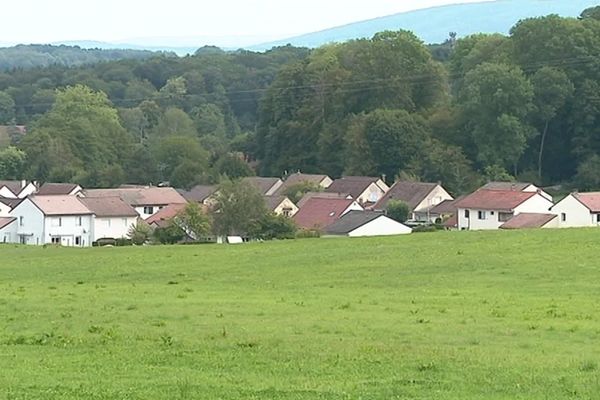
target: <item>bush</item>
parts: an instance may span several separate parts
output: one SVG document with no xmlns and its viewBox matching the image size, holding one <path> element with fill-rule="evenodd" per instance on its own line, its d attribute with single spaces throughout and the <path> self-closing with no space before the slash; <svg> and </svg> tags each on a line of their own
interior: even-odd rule
<svg viewBox="0 0 600 400">
<path fill-rule="evenodd" d="M 303 229 L 299 231 L 298 231 L 295 238 L 299 239 L 320 238 L 322 233 L 318 230 L 314 229 Z"/>
<path fill-rule="evenodd" d="M 297 227 L 294 222 L 294 221 L 287 217 L 276 215 L 273 213 L 268 213 L 261 219 L 253 223 L 248 232 L 250 237 L 261 240 L 272 240 L 277 239 L 281 240 L 286 239 L 293 239 L 296 237 Z"/>
<path fill-rule="evenodd" d="M 395 200 L 391 200 L 388 204 L 386 214 L 389 218 L 396 220 L 397 222 L 404 223 L 408 220 L 411 212 L 410 207 L 406 202 L 402 201 Z"/>
</svg>

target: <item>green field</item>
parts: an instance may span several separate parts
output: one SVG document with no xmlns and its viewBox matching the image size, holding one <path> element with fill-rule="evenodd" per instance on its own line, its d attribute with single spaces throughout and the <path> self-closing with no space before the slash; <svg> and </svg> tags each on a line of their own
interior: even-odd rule
<svg viewBox="0 0 600 400">
<path fill-rule="evenodd" d="M 80 249 L 0 247 L 0 399 L 597 399 L 600 395 L 600 230 L 416 234 L 409 237 L 377 239 L 328 239 L 229 246 L 212 246 Z"/>
</svg>

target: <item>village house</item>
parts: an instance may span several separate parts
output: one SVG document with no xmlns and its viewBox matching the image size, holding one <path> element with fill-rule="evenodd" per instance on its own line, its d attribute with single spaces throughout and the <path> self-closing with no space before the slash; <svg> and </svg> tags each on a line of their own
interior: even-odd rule
<svg viewBox="0 0 600 400">
<path fill-rule="evenodd" d="M 83 191 L 84 197 L 90 197 L 105 198 L 118 197 L 135 209 L 139 216 L 145 220 L 157 213 L 163 208 L 173 204 L 186 204 L 187 200 L 174 189 L 169 187 L 134 187 L 132 188 L 106 189 L 93 189 Z"/>
<path fill-rule="evenodd" d="M 518 191 L 530 193 L 538 192 L 540 194 L 544 197 L 553 202 L 553 197 L 542 189 L 533 184 L 529 183 L 517 182 L 489 182 L 480 189 L 487 190 L 512 191 Z"/>
<path fill-rule="evenodd" d="M 500 229 L 510 230 L 525 229 L 539 229 L 558 228 L 558 216 L 554 214 L 521 213 L 512 218 L 500 227 Z"/>
<path fill-rule="evenodd" d="M 93 213 L 75 196 L 29 196 L 13 209 L 11 215 L 17 220 L 13 223 L 12 242 L 34 245 L 55 244 L 70 247 L 86 247 L 91 246 L 93 239 Z"/>
<path fill-rule="evenodd" d="M 266 206 L 267 204 L 267 209 L 277 215 L 285 216 L 290 218 L 297 214 L 299 209 L 290 199 L 285 196 L 264 196 Z"/>
<path fill-rule="evenodd" d="M 383 212 L 367 211 L 350 211 L 328 226 L 325 230 L 326 235 L 338 236 L 357 237 L 389 236 L 400 235 L 404 235 L 412 233 L 411 228 L 388 217 Z"/>
<path fill-rule="evenodd" d="M 260 177 L 247 177 L 242 179 L 242 182 L 248 183 L 257 188 L 261 195 L 265 196 L 269 196 L 273 195 L 280 189 L 283 184 L 282 180 L 278 178 Z"/>
<path fill-rule="evenodd" d="M 164 228 L 168 226 L 172 219 L 185 209 L 186 204 L 172 204 L 165 207 L 145 221 L 147 224 L 154 228 Z"/>
<path fill-rule="evenodd" d="M 0 217 L 9 217 L 12 210 L 17 205 L 23 200 L 21 199 L 8 198 L 0 197 Z"/>
<path fill-rule="evenodd" d="M 333 181 L 332 184 L 324 191 L 331 193 L 350 194 L 357 202 L 366 207 L 371 206 L 378 202 L 390 189 L 388 185 L 379 178 L 370 177 L 348 176 Z"/>
<path fill-rule="evenodd" d="M 16 223 L 15 225 L 16 218 L 12 217 L 0 217 L 0 243 L 12 243 L 16 242 Z"/>
<path fill-rule="evenodd" d="M 410 182 L 401 181 L 395 183 L 390 189 L 372 209 L 380 211 L 386 211 L 389 203 L 391 200 L 401 201 L 407 204 L 410 210 L 410 216 L 409 221 L 419 223 L 434 223 L 439 216 L 431 213 L 432 208 L 447 200 L 453 200 L 453 198 L 440 184 L 434 183 Z"/>
<path fill-rule="evenodd" d="M 92 235 L 93 242 L 103 239 L 117 239 L 126 238 L 131 227 L 135 225 L 139 217 L 137 213 L 133 208 L 118 197 L 110 198 L 79 198 L 79 201 L 85 205 L 93 214 Z"/>
<path fill-rule="evenodd" d="M 513 217 L 522 213 L 537 214 L 548 214 L 550 209 L 554 205 L 551 201 L 537 192 L 526 192 L 510 190 L 506 191 L 496 190 L 485 190 L 481 189 L 465 197 L 457 203 L 458 217 L 458 229 L 463 230 L 493 230 L 498 229 L 513 218 Z"/>
<path fill-rule="evenodd" d="M 334 182 L 330 177 L 326 175 L 314 174 L 306 174 L 298 172 L 290 175 L 286 177 L 282 185 L 278 190 L 276 194 L 283 195 L 287 195 L 287 191 L 292 187 L 304 184 L 308 185 L 312 185 L 316 188 L 326 189 Z"/>
<path fill-rule="evenodd" d="M 559 228 L 595 227 L 600 226 L 600 191 L 593 193 L 571 193 L 551 208 L 551 213 L 557 215 L 558 225 Z"/>
<path fill-rule="evenodd" d="M 297 206 L 300 208 L 302 208 L 306 202 L 312 198 L 323 198 L 338 199 L 342 199 L 353 200 L 353 198 L 350 194 L 344 193 L 340 193 L 318 192 L 308 192 L 298 201 Z"/>
<path fill-rule="evenodd" d="M 68 183 L 44 183 L 35 194 L 44 196 L 49 195 L 61 195 L 82 196 L 82 188 L 80 185 Z"/>
<path fill-rule="evenodd" d="M 363 211 L 363 207 L 354 200 L 334 198 L 310 198 L 303 206 L 293 218 L 297 225 L 302 229 L 317 230 L 324 230 L 342 216 L 349 212 L 354 210 Z"/>
<path fill-rule="evenodd" d="M 217 189 L 217 185 L 198 185 L 189 190 L 177 189 L 178 193 L 185 198 L 187 202 L 193 203 L 197 203 L 202 206 L 209 207 L 212 203 L 212 196 L 216 193 Z"/>
<path fill-rule="evenodd" d="M 458 229 L 458 213 L 457 204 L 465 197 L 463 196 L 453 200 L 445 200 L 439 204 L 433 207 L 429 210 L 429 214 L 431 218 L 435 218 L 435 224 L 441 224 L 447 229 Z"/>
<path fill-rule="evenodd" d="M 0 197 L 14 199 L 22 199 L 36 192 L 37 188 L 33 182 L 29 182 L 24 180 L 18 181 L 0 181 Z"/>
</svg>

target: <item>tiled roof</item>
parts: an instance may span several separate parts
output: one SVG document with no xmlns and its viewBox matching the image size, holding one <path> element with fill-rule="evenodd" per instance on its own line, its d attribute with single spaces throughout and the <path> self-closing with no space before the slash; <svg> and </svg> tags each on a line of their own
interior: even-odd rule
<svg viewBox="0 0 600 400">
<path fill-rule="evenodd" d="M 480 189 L 486 190 L 515 191 L 523 191 L 532 185 L 531 183 L 515 182 L 489 182 Z"/>
<path fill-rule="evenodd" d="M 20 193 L 23 188 L 22 183 L 21 181 L 0 181 L 0 187 L 1 189 L 4 185 L 6 187 L 16 196 Z"/>
<path fill-rule="evenodd" d="M 380 217 L 384 216 L 383 212 L 367 211 L 350 211 L 326 228 L 325 231 L 330 234 L 347 234 Z"/>
<path fill-rule="evenodd" d="M 68 195 L 72 193 L 76 189 L 80 186 L 76 184 L 66 183 L 44 183 L 37 192 L 37 195 Z"/>
<path fill-rule="evenodd" d="M 317 186 L 321 186 L 321 182 L 329 178 L 327 175 L 307 174 L 300 173 L 296 173 L 288 176 L 284 181 L 282 186 L 278 189 L 277 194 L 282 194 L 290 187 L 304 183 L 311 183 Z"/>
<path fill-rule="evenodd" d="M 249 183 L 258 189 L 262 195 L 266 195 L 270 191 L 277 185 L 281 184 L 281 179 L 277 178 L 263 177 L 247 177 L 242 179 L 243 182 Z"/>
<path fill-rule="evenodd" d="M 49 216 L 55 215 L 59 216 L 76 215 L 90 215 L 94 213 L 84 205 L 76 196 L 60 195 L 43 196 L 36 195 L 28 198 L 46 215 Z"/>
<path fill-rule="evenodd" d="M 408 182 L 396 182 L 382 198 L 373 208 L 377 210 L 386 210 L 388 203 L 392 200 L 402 201 L 408 204 L 412 211 L 427 198 L 427 196 L 439 185 L 436 183 Z"/>
<path fill-rule="evenodd" d="M 326 189 L 326 192 L 333 193 L 349 193 L 355 200 L 362 194 L 373 184 L 378 182 L 381 178 L 373 177 L 356 177 L 350 176 L 337 179 Z"/>
<path fill-rule="evenodd" d="M 80 198 L 79 200 L 91 211 L 98 217 L 137 217 L 138 215 L 136 211 L 119 197 L 108 198 Z"/>
<path fill-rule="evenodd" d="M 319 192 L 307 192 L 298 202 L 298 207 L 303 207 L 309 199 L 314 198 L 347 199 L 353 197 L 348 193 L 339 193 Z"/>
<path fill-rule="evenodd" d="M 190 202 L 194 201 L 195 202 L 202 203 L 211 196 L 217 191 L 217 186 L 213 185 L 199 185 L 194 187 L 188 191 L 184 190 L 177 190 L 186 200 Z"/>
<path fill-rule="evenodd" d="M 493 190 L 479 190 L 467 196 L 456 204 L 457 208 L 466 209 L 470 209 L 508 211 L 512 211 L 520 205 L 538 194 L 534 192 L 506 191 Z"/>
<path fill-rule="evenodd" d="M 310 198 L 293 218 L 299 227 L 307 229 L 323 229 L 330 225 L 342 216 L 343 212 L 347 210 L 354 202 L 354 200 L 340 199 Z"/>
<path fill-rule="evenodd" d="M 512 218 L 507 222 L 500 227 L 502 229 L 535 229 L 543 227 L 555 219 L 558 215 L 550 214 L 522 213 L 517 215 Z"/>
<path fill-rule="evenodd" d="M 0 197 L 0 203 L 2 203 L 12 209 L 14 208 L 24 200 L 22 199 L 17 199 Z"/>
<path fill-rule="evenodd" d="M 175 217 L 181 211 L 186 207 L 186 204 L 172 204 L 166 207 L 165 207 L 157 213 L 147 219 L 146 218 L 146 223 L 150 224 L 154 223 L 159 224 L 163 221 L 168 221 Z"/>
<path fill-rule="evenodd" d="M 435 215 L 452 214 L 456 212 L 457 210 L 456 204 L 464 198 L 463 196 L 453 200 L 446 200 L 439 204 L 429 210 L 430 213 Z"/>
<path fill-rule="evenodd" d="M 268 209 L 272 211 L 274 210 L 282 204 L 287 198 L 286 196 L 264 196 L 265 202 L 267 206 Z"/>
<path fill-rule="evenodd" d="M 134 207 L 145 206 L 165 206 L 171 204 L 183 204 L 187 203 L 184 197 L 179 194 L 174 188 L 152 187 L 147 187 L 145 188 L 131 188 L 109 189 L 98 189 L 86 190 L 84 193 L 85 197 L 119 197 L 128 204 Z"/>
<path fill-rule="evenodd" d="M 16 218 L 10 217 L 0 217 L 0 229 L 2 229 L 6 227 L 15 221 L 16 221 Z"/>
<path fill-rule="evenodd" d="M 600 213 L 600 192 L 591 192 L 587 193 L 576 193 L 572 195 L 578 200 L 585 206 L 593 213 Z"/>
</svg>

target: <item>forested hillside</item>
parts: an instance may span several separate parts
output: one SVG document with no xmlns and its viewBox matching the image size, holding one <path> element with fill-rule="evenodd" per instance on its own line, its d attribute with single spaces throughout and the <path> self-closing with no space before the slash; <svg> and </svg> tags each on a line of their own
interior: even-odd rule
<svg viewBox="0 0 600 400">
<path fill-rule="evenodd" d="M 451 39 L 441 48 L 448 53 L 434 58 L 428 48 L 409 31 L 383 32 L 371 38 L 313 49 L 282 47 L 264 53 L 242 52 L 226 53 L 214 48 L 202 48 L 196 55 L 183 58 L 160 56 L 147 60 L 126 60 L 76 68 L 55 66 L 24 71 L 18 70 L 0 74 L 0 124 L 29 125 L 28 135 L 13 135 L 14 146 L 0 152 L 0 177 L 77 182 L 90 187 L 165 182 L 184 187 L 200 182 L 215 182 L 223 176 L 236 177 L 255 173 L 280 176 L 287 171 L 323 172 L 335 176 L 346 174 L 385 175 L 389 182 L 398 177 L 442 182 L 457 194 L 475 187 L 486 179 L 522 179 L 546 185 L 564 183 L 582 189 L 600 188 L 600 26 L 600 8 L 587 10 L 580 19 L 553 16 L 524 20 L 513 28 L 510 35 L 477 35 L 458 40 Z"/>
<path fill-rule="evenodd" d="M 107 61 L 112 61 L 124 59 L 146 59 L 156 55 L 152 51 L 124 49 L 85 49 L 75 46 L 32 45 L 20 45 L 12 47 L 0 48 L 0 70 L 3 71 L 17 69 L 27 69 L 39 67 L 45 67 L 57 65 L 61 66 L 70 67 L 86 65 Z"/>
</svg>

